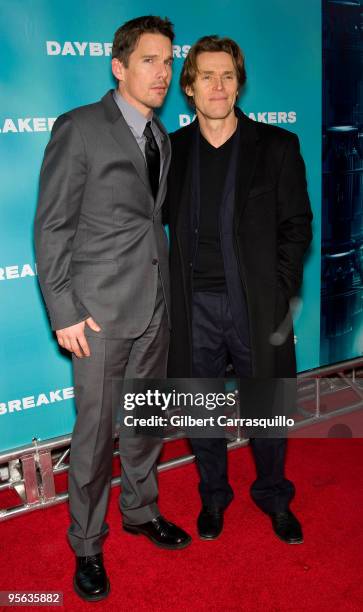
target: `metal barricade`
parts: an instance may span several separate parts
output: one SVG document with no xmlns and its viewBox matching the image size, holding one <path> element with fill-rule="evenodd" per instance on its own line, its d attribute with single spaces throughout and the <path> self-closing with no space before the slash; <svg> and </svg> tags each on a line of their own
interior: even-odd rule
<svg viewBox="0 0 363 612">
<path fill-rule="evenodd" d="M 20 504 L 10 507 L 0 509 L 0 522 L 33 510 L 65 502 L 68 498 L 68 492 L 57 493 L 55 483 L 56 477 L 69 469 L 68 461 L 70 450 L 71 436 L 63 436 L 40 442 L 34 439 L 31 444 L 0 454 L 0 495 L 8 490 L 16 493 Z M 314 412 L 307 412 L 300 406 L 301 421 L 296 424 L 296 428 L 314 423 L 322 418 L 321 409 L 322 397 L 338 392 L 344 386 L 353 390 L 359 400 L 338 410 L 325 411 L 324 418 L 344 414 L 363 408 L 363 390 L 362 379 L 355 376 L 363 371 L 363 359 L 356 359 L 338 364 L 305 372 L 298 375 L 298 383 L 305 384 L 304 399 L 314 399 Z M 157 468 L 161 472 L 193 462 L 195 458 L 192 453 L 160 463 Z M 240 427 L 237 427 L 228 444 L 228 451 L 247 445 L 249 440 L 242 437 Z M 328 376 L 336 375 L 340 383 L 329 384 Z M 121 478 L 117 476 L 111 480 L 111 486 L 119 485 Z M 165 442 L 182 438 L 181 433 L 165 439 Z M 119 456 L 119 451 L 114 449 L 114 457 Z"/>
</svg>

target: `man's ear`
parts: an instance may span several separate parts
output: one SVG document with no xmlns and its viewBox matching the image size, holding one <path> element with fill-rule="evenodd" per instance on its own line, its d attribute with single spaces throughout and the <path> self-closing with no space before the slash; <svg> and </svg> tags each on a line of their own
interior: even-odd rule
<svg viewBox="0 0 363 612">
<path fill-rule="evenodd" d="M 194 93 L 192 86 L 188 85 L 187 85 L 184 90 L 186 95 L 189 97 L 193 97 Z"/>
<path fill-rule="evenodd" d="M 113 58 L 111 64 L 112 68 L 112 72 L 115 78 L 119 81 L 123 81 L 124 79 L 125 69 L 124 65 L 119 59 L 115 58 Z"/>
</svg>

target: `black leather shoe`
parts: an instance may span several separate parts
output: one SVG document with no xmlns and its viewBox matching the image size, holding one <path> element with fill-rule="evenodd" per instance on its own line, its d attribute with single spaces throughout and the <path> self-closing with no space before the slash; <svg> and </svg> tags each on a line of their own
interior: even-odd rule
<svg viewBox="0 0 363 612">
<path fill-rule="evenodd" d="M 130 534 L 137 535 L 141 534 L 144 535 L 159 547 L 167 549 L 182 549 L 189 545 L 191 541 L 191 537 L 183 530 L 172 523 L 165 520 L 162 516 L 158 516 L 151 521 L 143 524 L 133 525 L 123 523 L 123 529 Z"/>
<path fill-rule="evenodd" d="M 101 553 L 91 556 L 77 556 L 76 572 L 74 578 L 74 588 L 76 593 L 82 598 L 88 601 L 98 601 L 104 599 L 109 593 L 110 589 L 110 585 L 103 563 L 103 557 Z"/>
<path fill-rule="evenodd" d="M 201 511 L 198 517 L 197 523 L 197 527 L 200 538 L 206 540 L 213 540 L 217 538 L 221 533 L 223 529 L 224 517 L 224 510 L 220 508 L 212 508 L 207 506 L 203 506 Z"/>
<path fill-rule="evenodd" d="M 298 544 L 303 543 L 303 535 L 301 526 L 298 520 L 292 512 L 289 510 L 285 512 L 274 513 L 270 513 L 273 528 L 275 533 L 281 540 L 290 544 Z"/>
</svg>

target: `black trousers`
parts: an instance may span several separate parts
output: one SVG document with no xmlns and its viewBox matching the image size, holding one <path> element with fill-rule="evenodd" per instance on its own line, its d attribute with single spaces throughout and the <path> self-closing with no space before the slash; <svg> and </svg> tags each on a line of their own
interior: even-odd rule
<svg viewBox="0 0 363 612">
<path fill-rule="evenodd" d="M 242 378 L 251 376 L 251 355 L 249 346 L 244 343 L 245 334 L 240 334 L 232 319 L 227 293 L 200 291 L 193 294 L 193 322 L 192 326 L 193 342 L 193 378 L 224 378 L 229 356 L 237 376 Z M 250 442 L 255 461 L 257 476 L 250 489 L 251 496 L 258 507 L 266 513 L 285 511 L 294 495 L 295 489 L 293 483 L 284 477 L 284 467 L 287 442 L 285 438 L 252 438 Z M 227 464 L 227 438 L 195 438 L 190 440 L 195 455 L 200 477 L 199 491 L 204 505 L 222 508 L 226 508 L 233 498 L 233 491 L 228 481 Z M 239 327 L 248 322 L 238 321 Z"/>
</svg>

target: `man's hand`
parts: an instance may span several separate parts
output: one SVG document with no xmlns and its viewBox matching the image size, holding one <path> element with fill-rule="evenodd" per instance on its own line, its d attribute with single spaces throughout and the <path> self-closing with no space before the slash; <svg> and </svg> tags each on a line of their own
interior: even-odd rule
<svg viewBox="0 0 363 612">
<path fill-rule="evenodd" d="M 85 325 L 87 324 L 92 330 L 97 332 L 101 330 L 101 329 L 93 319 L 92 317 L 86 318 L 86 320 L 71 326 L 56 331 L 58 342 L 61 347 L 73 353 L 80 358 L 90 356 L 90 350 L 84 332 Z"/>
</svg>

